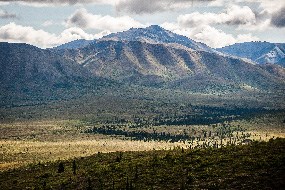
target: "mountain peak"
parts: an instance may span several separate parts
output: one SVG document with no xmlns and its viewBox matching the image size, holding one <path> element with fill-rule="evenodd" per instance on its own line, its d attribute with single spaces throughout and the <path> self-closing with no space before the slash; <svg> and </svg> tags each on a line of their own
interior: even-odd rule
<svg viewBox="0 0 285 190">
<path fill-rule="evenodd" d="M 155 31 L 164 30 L 165 32 L 165 29 L 158 25 L 151 25 L 147 27 L 144 29 L 157 30 Z"/>
<path fill-rule="evenodd" d="M 132 28 L 126 31 L 115 33 L 113 33 L 103 37 L 101 40 L 106 40 L 127 41 L 139 41 L 148 43 L 169 44 L 176 44 L 181 45 L 194 50 L 199 50 L 211 52 L 212 52 L 216 51 L 202 43 L 194 41 L 194 40 L 188 38 L 188 37 L 177 34 L 165 29 L 158 25 L 152 25 L 145 28 Z"/>
<path fill-rule="evenodd" d="M 181 35 L 175 33 L 165 29 L 158 25 L 151 25 L 145 28 L 130 28 L 129 30 L 121 32 L 113 33 L 103 37 L 97 40 L 78 40 L 56 47 L 56 49 L 75 49 L 82 48 L 87 46 L 93 42 L 98 41 L 105 41 L 109 40 L 116 41 L 138 41 L 146 43 L 155 44 L 168 44 L 182 46 L 194 50 L 212 52 L 217 52 L 215 50 L 202 43 L 193 40 L 185 36 Z"/>
</svg>

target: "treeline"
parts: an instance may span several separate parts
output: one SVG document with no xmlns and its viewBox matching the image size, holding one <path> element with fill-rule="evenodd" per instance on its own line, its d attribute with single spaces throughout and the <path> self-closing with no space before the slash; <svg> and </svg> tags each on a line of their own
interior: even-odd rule
<svg viewBox="0 0 285 190">
<path fill-rule="evenodd" d="M 172 116 L 166 116 L 162 115 L 154 118 L 153 121 L 153 125 L 207 125 L 227 122 L 231 121 L 235 119 L 245 118 L 249 118 L 253 115 L 255 115 L 269 112 L 269 110 L 262 108 L 223 108 L 219 107 L 201 106 L 192 106 L 192 110 L 197 114 L 176 115 Z M 270 111 L 271 112 L 275 110 Z"/>
<path fill-rule="evenodd" d="M 187 130 L 185 129 L 178 134 L 172 134 L 166 131 L 158 132 L 157 131 L 154 126 L 152 130 L 145 131 L 141 129 L 138 129 L 142 126 L 141 124 L 137 126 L 133 124 L 129 126 L 119 125 L 112 125 L 94 126 L 87 129 L 82 132 L 86 133 L 93 134 L 98 134 L 118 136 L 122 136 L 133 140 L 146 141 L 170 141 L 168 142 L 191 141 L 191 142 L 196 141 L 206 140 L 204 139 L 217 137 L 221 139 L 234 137 L 234 132 L 240 133 L 239 136 L 244 139 L 249 136 L 244 136 L 244 129 L 239 126 L 232 126 L 229 124 L 221 123 L 223 124 L 215 124 L 211 126 L 208 126 L 209 128 L 205 130 L 196 130 L 192 128 L 192 130 Z M 121 128 L 124 127 L 124 129 Z"/>
<path fill-rule="evenodd" d="M 114 116 L 111 118 L 106 119 L 102 122 L 99 123 L 108 125 L 113 124 L 120 124 L 124 125 L 129 124 L 133 124 L 133 128 L 138 128 L 141 126 L 150 125 L 154 126 L 165 125 L 208 125 L 229 122 L 233 120 L 240 119 L 244 119 L 251 118 L 258 115 L 266 113 L 274 113 L 281 110 L 270 110 L 263 108 L 242 108 L 238 107 L 230 108 L 223 107 L 201 106 L 196 106 L 189 104 L 185 106 L 181 106 L 175 110 L 175 112 L 170 111 L 161 113 L 151 114 L 152 116 L 147 115 L 147 116 L 142 115 L 132 114 L 127 118 L 120 116 Z M 91 125 L 98 124 L 98 118 L 87 118 L 82 120 L 86 125 Z"/>
<path fill-rule="evenodd" d="M 103 134 L 106 135 L 113 135 L 122 136 L 130 138 L 134 140 L 151 141 L 153 140 L 158 141 L 166 141 L 175 142 L 182 141 L 193 140 L 196 138 L 192 136 L 192 137 L 186 134 L 172 134 L 164 132 L 157 133 L 154 129 L 152 133 L 144 131 L 129 131 L 118 129 L 117 129 L 113 126 L 105 126 L 105 125 L 101 127 L 94 127 L 86 130 L 85 133 Z"/>
</svg>

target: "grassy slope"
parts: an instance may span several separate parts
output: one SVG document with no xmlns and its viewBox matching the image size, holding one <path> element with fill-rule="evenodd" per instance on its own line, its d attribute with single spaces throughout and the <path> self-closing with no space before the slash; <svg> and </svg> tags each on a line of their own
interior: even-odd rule
<svg viewBox="0 0 285 190">
<path fill-rule="evenodd" d="M 114 189 L 202 189 L 281 189 L 285 184 L 285 139 L 278 139 L 267 142 L 257 142 L 250 145 L 236 146 L 231 146 L 219 149 L 209 149 L 183 150 L 179 149 L 167 151 L 127 152 L 121 154 L 121 160 L 119 152 L 115 153 L 98 154 L 88 157 L 75 160 L 77 168 L 76 175 L 72 174 L 72 160 L 63 162 L 66 170 L 62 173 L 57 172 L 59 163 L 51 163 L 47 165 L 39 164 L 27 167 L 0 173 L 0 186 L 2 190 L 9 189 Z"/>
</svg>

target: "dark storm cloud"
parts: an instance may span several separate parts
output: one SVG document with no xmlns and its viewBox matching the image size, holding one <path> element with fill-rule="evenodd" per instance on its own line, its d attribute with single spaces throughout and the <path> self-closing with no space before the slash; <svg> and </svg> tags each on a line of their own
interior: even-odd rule
<svg viewBox="0 0 285 190">
<path fill-rule="evenodd" d="M 176 8 L 183 8 L 186 6 L 191 6 L 193 3 L 198 2 L 206 2 L 215 1 L 213 0 L 142 0 L 120 0 L 116 5 L 116 10 L 120 12 L 126 11 L 127 12 L 138 14 L 149 13 L 159 12 L 163 11 L 172 10 Z"/>
<path fill-rule="evenodd" d="M 271 25 L 272 25 L 279 28 L 284 27 L 285 27 L 285 7 L 282 8 L 278 11 L 273 14 L 271 20 Z"/>
<path fill-rule="evenodd" d="M 156 1 L 151 0 L 147 0 L 141 1 L 134 0 L 132 1 L 123 1 L 119 2 L 116 6 L 117 11 L 121 12 L 122 11 L 141 14 L 142 13 L 146 13 L 155 12 L 167 9 L 168 7 L 167 5 L 163 5 L 163 4 Z"/>
<path fill-rule="evenodd" d="M 66 20 L 67 23 L 72 24 L 73 24 L 82 28 L 86 28 L 88 26 L 88 22 L 86 18 L 87 12 L 85 9 L 80 9 L 78 10 L 70 17 Z"/>
<path fill-rule="evenodd" d="M 29 4 L 33 4 L 33 3 L 46 5 L 53 4 L 58 4 L 69 5 L 80 4 L 97 3 L 106 4 L 110 4 L 114 5 L 117 11 L 120 12 L 126 12 L 138 14 L 149 13 L 159 12 L 163 11 L 176 9 L 183 8 L 187 7 L 199 2 L 205 2 L 216 1 L 214 0 L 109 0 L 111 1 L 105 0 L 0 0 L 0 2 L 17 2 Z"/>
</svg>

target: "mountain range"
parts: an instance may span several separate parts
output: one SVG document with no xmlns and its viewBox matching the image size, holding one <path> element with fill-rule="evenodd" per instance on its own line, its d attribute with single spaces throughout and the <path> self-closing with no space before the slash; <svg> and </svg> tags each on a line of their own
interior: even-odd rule
<svg viewBox="0 0 285 190">
<path fill-rule="evenodd" d="M 239 43 L 221 48 L 216 49 L 216 50 L 226 54 L 236 56 L 242 58 L 246 58 L 251 60 L 259 64 L 264 64 L 268 63 L 281 65 L 281 66 L 285 67 L 285 44 L 280 43 L 276 43 L 262 42 L 258 41 L 256 42 L 251 42 Z"/>
<path fill-rule="evenodd" d="M 277 64 L 282 63 L 282 53 L 285 47 L 277 43 L 274 47 L 269 44 L 252 43 L 260 48 L 259 53 L 250 52 L 245 48 L 234 48 L 240 44 L 219 49 L 213 49 L 202 43 L 196 42 L 186 37 L 173 33 L 158 26 L 151 26 L 146 28 L 132 28 L 128 31 L 111 34 L 96 40 L 78 40 L 50 49 L 42 49 L 26 44 L 0 43 L 0 79 L 1 97 L 13 96 L 19 92 L 26 94 L 35 94 L 42 92 L 39 96 L 65 93 L 75 89 L 81 91 L 99 86 L 106 86 L 117 84 L 130 86 L 139 85 L 158 88 L 179 89 L 184 91 L 205 93 L 243 91 L 259 91 L 268 92 L 283 91 L 285 87 L 285 69 Z M 273 49 L 279 52 L 276 64 L 270 64 L 273 62 L 261 62 L 261 57 Z M 239 57 L 245 57 L 253 61 L 248 61 Z M 255 64 L 259 60 L 262 64 Z"/>
</svg>

